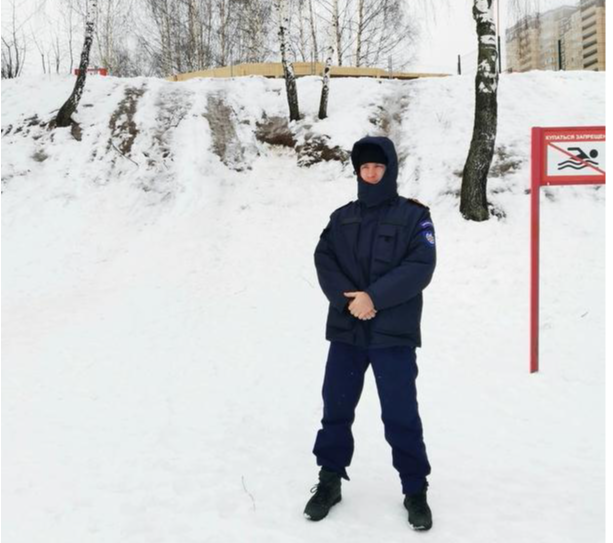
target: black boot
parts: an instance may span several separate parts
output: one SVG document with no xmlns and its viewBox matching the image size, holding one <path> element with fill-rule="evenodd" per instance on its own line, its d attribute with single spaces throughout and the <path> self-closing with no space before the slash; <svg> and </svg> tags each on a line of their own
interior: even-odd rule
<svg viewBox="0 0 613 543">
<path fill-rule="evenodd" d="M 423 486 L 422 490 L 416 493 L 408 495 L 405 494 L 404 505 L 408 512 L 408 520 L 412 528 L 416 530 L 429 530 L 432 526 L 432 514 L 429 506 L 428 506 L 426 494 L 429 485 L 427 481 L 426 481 Z"/>
<path fill-rule="evenodd" d="M 319 473 L 319 483 L 311 488 L 311 493 L 315 492 L 314 496 L 311 497 L 306 506 L 304 512 L 305 517 L 314 521 L 318 521 L 324 518 L 328 513 L 332 506 L 341 501 L 341 475 L 335 472 L 329 471 L 322 467 Z"/>
</svg>

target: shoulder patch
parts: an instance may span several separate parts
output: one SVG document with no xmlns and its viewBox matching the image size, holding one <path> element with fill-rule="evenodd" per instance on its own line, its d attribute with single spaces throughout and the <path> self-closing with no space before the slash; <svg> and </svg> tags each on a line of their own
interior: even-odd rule
<svg viewBox="0 0 613 543">
<path fill-rule="evenodd" d="M 411 202 L 415 204 L 425 208 L 425 209 L 429 209 L 430 208 L 418 200 L 413 198 L 407 198 L 407 201 Z"/>
<path fill-rule="evenodd" d="M 434 246 L 435 244 L 435 239 L 434 232 L 430 230 L 428 230 L 423 232 L 423 235 L 426 241 L 430 246 Z"/>
</svg>

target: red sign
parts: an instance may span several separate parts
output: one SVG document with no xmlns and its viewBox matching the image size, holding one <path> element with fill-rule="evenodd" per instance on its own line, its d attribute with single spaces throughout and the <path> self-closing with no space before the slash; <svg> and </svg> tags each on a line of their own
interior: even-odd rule
<svg viewBox="0 0 613 543">
<path fill-rule="evenodd" d="M 106 76 L 108 72 L 106 68 L 87 68 L 87 74 L 91 74 L 93 75 L 98 74 L 104 76 Z M 80 72 L 80 68 L 75 68 L 74 71 L 74 75 L 78 76 Z"/>
<path fill-rule="evenodd" d="M 531 300 L 530 367 L 531 373 L 538 371 L 539 339 L 539 219 L 540 187 L 546 185 L 601 184 L 606 182 L 605 144 L 606 135 L 604 126 L 590 126 L 588 127 L 554 127 L 546 128 L 536 127 L 532 128 L 531 187 Z"/>
</svg>

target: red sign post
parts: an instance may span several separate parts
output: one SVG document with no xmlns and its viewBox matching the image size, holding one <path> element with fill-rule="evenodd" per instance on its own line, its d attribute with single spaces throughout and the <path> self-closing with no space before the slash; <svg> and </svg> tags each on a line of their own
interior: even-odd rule
<svg viewBox="0 0 613 543">
<path fill-rule="evenodd" d="M 540 187 L 548 185 L 596 184 L 604 184 L 606 180 L 605 145 L 606 138 L 604 126 L 590 126 L 588 127 L 533 127 L 531 144 L 532 148 L 531 163 L 531 314 L 530 337 L 530 373 L 538 372 L 539 364 L 539 218 Z"/>
</svg>

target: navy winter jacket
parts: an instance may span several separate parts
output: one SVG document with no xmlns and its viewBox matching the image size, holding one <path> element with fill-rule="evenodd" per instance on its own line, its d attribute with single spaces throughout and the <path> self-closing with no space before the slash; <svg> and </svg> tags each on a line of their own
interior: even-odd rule
<svg viewBox="0 0 613 543">
<path fill-rule="evenodd" d="M 358 199 L 335 210 L 330 216 L 330 221 L 322 232 L 314 254 L 315 264 L 320 285 L 329 302 L 325 336 L 327 340 L 345 342 L 364 347 L 381 347 L 405 345 L 421 347 L 420 324 L 423 304 L 422 291 L 430 283 L 436 264 L 434 228 L 428 208 L 416 201 L 398 195 L 396 182 L 398 170 L 397 157 L 393 143 L 388 138 L 368 136 L 355 143 L 351 155 L 358 180 Z M 385 172 L 379 183 L 373 185 L 361 180 L 358 159 L 361 145 L 374 142 L 383 149 L 388 161 Z M 373 319 L 361 320 L 350 314 L 348 306 L 352 299 L 342 293 L 365 290 L 372 299 L 377 313 Z"/>
</svg>

